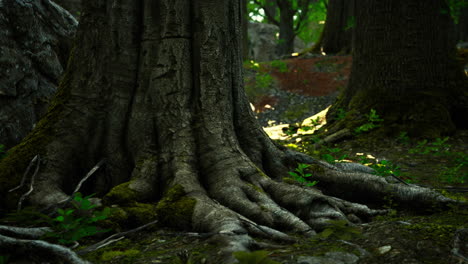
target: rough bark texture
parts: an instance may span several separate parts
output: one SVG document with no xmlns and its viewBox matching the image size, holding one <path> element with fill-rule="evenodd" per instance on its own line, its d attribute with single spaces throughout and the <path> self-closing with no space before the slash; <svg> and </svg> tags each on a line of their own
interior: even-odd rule
<svg viewBox="0 0 468 264">
<path fill-rule="evenodd" d="M 82 0 L 54 0 L 55 4 L 56 3 L 71 13 L 74 17 L 78 19 L 80 15 L 82 8 Z"/>
<path fill-rule="evenodd" d="M 424 206 L 434 203 L 446 203 L 452 201 L 425 188 L 388 183 L 380 177 L 368 174 L 364 166 L 355 164 L 334 166 L 277 146 L 268 138 L 254 117 L 242 87 L 240 41 L 241 21 L 240 2 L 236 0 L 212 1 L 168 0 L 139 2 L 124 0 L 117 3 L 110 1 L 86 1 L 77 36 L 78 44 L 72 55 L 71 61 L 57 94 L 46 116 L 20 145 L 16 146 L 0 164 L 0 192 L 4 194 L 19 183 L 29 160 L 38 153 L 42 158 L 30 202 L 39 205 L 54 204 L 67 198 L 84 174 L 99 161 L 105 158 L 105 168 L 99 170 L 83 185 L 82 193 L 97 193 L 105 204 L 125 211 L 126 219 L 135 219 L 139 208 L 149 208 L 144 215 L 148 218 L 155 212 L 161 223 L 176 228 L 218 233 L 227 264 L 234 262 L 231 252 L 251 249 L 259 245 L 250 235 L 285 241 L 293 241 L 283 230 L 311 236 L 326 225 L 328 220 L 344 219 L 350 222 L 359 222 L 386 211 L 370 209 L 365 205 L 347 201 L 336 197 L 351 197 L 357 191 L 363 195 L 355 199 L 378 202 L 386 196 L 407 204 L 414 203 Z M 334 197 L 323 194 L 320 190 L 281 181 L 298 162 L 313 164 L 312 171 Z M 16 206 L 19 191 L 0 196 L 1 213 Z"/>
<path fill-rule="evenodd" d="M 347 87 L 328 113 L 327 120 L 333 121 L 339 108 L 348 112 L 346 118 L 327 127 L 331 133 L 344 127 L 353 128 L 368 122 L 366 115 L 373 108 L 384 121 L 381 131 L 394 136 L 405 130 L 411 136 L 434 137 L 453 132 L 455 128 L 466 128 L 468 123 L 468 84 L 465 75 L 455 59 L 455 46 L 452 21 L 449 15 L 440 11 L 447 9 L 444 1 L 360 1 L 357 9 L 352 72 Z"/>
<path fill-rule="evenodd" d="M 464 6 L 466 7 L 461 8 L 460 13 L 458 18 L 458 22 L 456 25 L 456 41 L 459 42 L 468 42 L 468 6 Z"/>
<path fill-rule="evenodd" d="M 66 65 L 74 34 L 77 27 L 77 21 L 66 11 L 48 0 L 34 1 L 20 1 L 4 0 L 0 4 L 0 144 L 5 144 L 8 148 L 15 145 L 30 132 L 36 123 L 45 113 L 49 100 L 56 91 L 57 82 Z"/>
<path fill-rule="evenodd" d="M 330 0 L 327 7 L 327 17 L 325 26 L 323 30 L 322 51 L 328 54 L 336 54 L 338 53 L 347 54 L 351 52 L 351 44 L 353 27 L 354 11 L 354 0 Z"/>
</svg>

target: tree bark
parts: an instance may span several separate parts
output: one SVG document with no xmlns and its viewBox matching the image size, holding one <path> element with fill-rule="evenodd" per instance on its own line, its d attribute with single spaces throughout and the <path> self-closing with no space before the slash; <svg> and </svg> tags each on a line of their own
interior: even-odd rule
<svg viewBox="0 0 468 264">
<path fill-rule="evenodd" d="M 349 54 L 351 51 L 351 46 L 352 34 L 354 26 L 352 24 L 354 17 L 354 0 L 330 0 L 327 9 L 327 16 L 326 23 L 323 30 L 322 49 L 326 54 L 335 54 L 339 53 L 344 54 Z"/>
<path fill-rule="evenodd" d="M 188 0 L 140 1 L 127 0 L 119 1 L 85 1 L 77 38 L 77 42 L 64 78 L 45 118 L 41 120 L 32 133 L 0 162 L 0 193 L 1 214 L 14 208 L 22 190 L 7 192 L 21 181 L 23 173 L 32 157 L 38 153 L 44 162 L 37 164 L 37 175 L 29 202 L 38 205 L 55 204 L 67 198 L 86 172 L 104 158 L 106 164 L 83 184 L 82 194 L 97 193 L 103 203 L 125 210 L 130 220 L 138 207 L 146 203 L 148 219 L 154 212 L 161 223 L 176 228 L 216 233 L 223 246 L 226 263 L 234 262 L 231 252 L 247 250 L 259 245 L 250 235 L 256 235 L 277 240 L 292 241 L 285 231 L 311 236 L 326 226 L 329 219 L 342 219 L 356 223 L 387 211 L 369 208 L 365 205 L 336 198 L 343 197 L 362 202 L 384 203 L 384 198 L 392 197 L 403 204 L 416 204 L 422 208 L 431 207 L 435 203 L 445 204 L 453 201 L 428 189 L 391 183 L 380 177 L 368 174 L 362 165 L 333 166 L 274 144 L 258 124 L 251 110 L 242 86 L 241 33 L 241 7 L 239 1 Z M 311 171 L 333 197 L 323 194 L 321 190 L 283 181 L 298 162 L 312 164 Z M 362 196 L 353 198 L 357 190 Z"/>
<path fill-rule="evenodd" d="M 440 11 L 447 10 L 444 1 L 415 1 L 409 2 L 401 0 L 388 2 L 376 1 L 360 1 L 357 10 L 354 44 L 353 64 L 348 85 L 327 114 L 329 132 L 333 133 L 345 127 L 351 130 L 368 121 L 366 116 L 373 108 L 383 120 L 383 125 L 378 131 L 390 135 L 396 135 L 405 130 L 410 136 L 434 138 L 453 132 L 457 128 L 468 128 L 468 90 L 466 77 L 454 58 L 456 54 L 452 20 L 449 15 Z M 334 122 L 338 109 L 344 109 L 347 113 L 346 118 Z"/>
</svg>

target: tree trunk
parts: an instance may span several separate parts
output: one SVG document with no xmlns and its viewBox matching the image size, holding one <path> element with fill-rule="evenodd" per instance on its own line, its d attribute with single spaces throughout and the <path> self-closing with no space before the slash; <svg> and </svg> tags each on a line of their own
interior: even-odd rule
<svg viewBox="0 0 468 264">
<path fill-rule="evenodd" d="M 326 23 L 323 30 L 322 49 L 326 54 L 338 54 L 336 53 L 349 54 L 351 51 L 351 44 L 353 28 L 354 10 L 354 0 L 330 0 L 327 9 L 327 16 Z"/>
<path fill-rule="evenodd" d="M 456 25 L 456 38 L 457 42 L 468 42 L 468 6 L 461 7 L 460 14 L 458 19 L 458 23 Z"/>
<path fill-rule="evenodd" d="M 279 37 L 277 49 L 277 55 L 281 56 L 286 55 L 291 55 L 294 51 L 294 39 L 296 35 L 294 29 L 294 15 L 295 13 L 290 2 L 286 1 L 279 1 L 278 4 L 280 14 L 279 27 Z"/>
<path fill-rule="evenodd" d="M 357 223 L 386 210 L 373 210 L 364 205 L 325 195 L 320 190 L 282 181 L 298 162 L 312 164 L 311 170 L 327 194 L 363 202 L 383 202 L 384 198 L 393 197 L 396 202 L 430 208 L 434 202 L 446 203 L 450 200 L 428 189 L 389 183 L 383 178 L 365 173 L 365 167 L 354 164 L 337 167 L 275 145 L 258 124 L 251 110 L 242 87 L 241 32 L 241 1 L 178 0 L 142 1 L 137 4 L 132 0 L 114 1 L 85 1 L 77 38 L 77 42 L 64 78 L 45 118 L 41 120 L 32 133 L 0 162 L 0 193 L 0 207 L 3 213 L 14 208 L 21 191 L 6 192 L 19 183 L 30 159 L 38 153 L 41 158 L 29 202 L 38 205 L 50 205 L 67 198 L 88 170 L 104 158 L 106 165 L 83 184 L 82 194 L 97 193 L 104 203 L 126 211 L 130 220 L 143 202 L 150 209 L 145 214 L 148 219 L 155 213 L 162 224 L 176 228 L 217 233 L 224 246 L 226 263 L 234 262 L 230 252 L 250 249 L 259 245 L 248 235 L 253 234 L 271 239 L 291 241 L 290 236 L 278 230 L 311 235 L 325 226 L 330 219 L 343 219 Z"/>
<path fill-rule="evenodd" d="M 435 138 L 452 132 L 457 128 L 468 128 L 468 90 L 466 77 L 455 59 L 455 45 L 452 20 L 448 14 L 443 14 L 442 10 L 447 10 L 444 1 L 373 1 L 367 0 L 358 2 L 363 8 L 357 8 L 356 25 L 354 42 L 353 65 L 348 85 L 327 114 L 329 132 L 334 132 L 346 127 L 352 129 L 368 121 L 366 116 L 373 108 L 383 120 L 383 126 L 378 130 L 388 135 L 396 135 L 405 130 L 410 136 Z M 347 111 L 346 118 L 339 121 L 332 121 L 340 108 Z"/>
</svg>

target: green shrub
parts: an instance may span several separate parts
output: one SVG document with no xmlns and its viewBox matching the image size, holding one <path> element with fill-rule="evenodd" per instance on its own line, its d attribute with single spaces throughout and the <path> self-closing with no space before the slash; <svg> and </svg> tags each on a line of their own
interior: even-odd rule
<svg viewBox="0 0 468 264">
<path fill-rule="evenodd" d="M 45 234 L 46 238 L 56 238 L 60 244 L 70 244 L 84 237 L 91 236 L 101 232 L 106 232 L 110 230 L 99 230 L 94 224 L 99 221 L 106 219 L 110 212 L 110 208 L 106 208 L 101 211 L 92 211 L 96 206 L 91 203 L 89 199 L 92 195 L 84 197 L 80 193 L 76 193 L 73 198 L 73 203 L 74 209 L 69 208 L 57 210 L 58 216 L 50 220 L 51 228 L 55 231 Z"/>
<path fill-rule="evenodd" d="M 356 128 L 354 131 L 357 134 L 359 134 L 363 132 L 367 132 L 373 129 L 382 126 L 378 123 L 385 121 L 378 116 L 375 109 L 371 109 L 369 114 L 366 115 L 368 119 L 368 122 Z"/>
</svg>

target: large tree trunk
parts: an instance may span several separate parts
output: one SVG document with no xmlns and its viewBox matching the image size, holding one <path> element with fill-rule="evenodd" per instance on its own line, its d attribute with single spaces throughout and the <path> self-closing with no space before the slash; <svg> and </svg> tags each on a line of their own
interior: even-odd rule
<svg viewBox="0 0 468 264">
<path fill-rule="evenodd" d="M 370 209 L 364 205 L 325 195 L 320 190 L 281 181 L 298 162 L 313 164 L 314 179 L 319 180 L 327 194 L 363 202 L 370 201 L 377 204 L 390 196 L 402 204 L 414 204 L 421 207 L 431 207 L 433 202 L 447 203 L 452 201 L 425 188 L 388 183 L 384 178 L 364 173 L 364 168 L 352 164 L 340 168 L 276 146 L 263 131 L 254 117 L 242 87 L 240 40 L 241 16 L 240 1 L 146 0 L 137 5 L 134 0 L 112 1 L 85 1 L 75 47 L 65 76 L 46 116 L 20 145 L 16 146 L 0 164 L 0 192 L 4 194 L 20 182 L 24 171 L 32 157 L 39 153 L 42 160 L 29 202 L 39 205 L 54 204 L 68 197 L 85 173 L 101 160 L 105 158 L 105 168 L 98 170 L 82 189 L 85 194 L 96 192 L 106 205 L 117 204 L 131 216 L 137 202 L 146 202 L 150 207 L 156 204 L 155 211 L 161 223 L 177 228 L 219 233 L 219 238 L 225 242 L 226 263 L 233 262 L 230 252 L 250 249 L 258 244 L 248 234 L 254 234 L 272 239 L 289 240 L 289 236 L 278 229 L 312 235 L 332 218 L 359 222 L 384 211 Z M 14 208 L 21 191 L 0 196 L 1 213 Z M 361 193 L 360 197 L 353 197 L 352 193 Z"/>
<path fill-rule="evenodd" d="M 457 128 L 468 128 L 468 84 L 465 75 L 455 59 L 455 46 L 452 21 L 449 15 L 440 11 L 447 10 L 444 1 L 429 1 L 421 0 L 408 2 L 403 0 L 395 1 L 375 1 L 367 0 L 358 2 L 354 42 L 353 65 L 348 85 L 328 113 L 327 118 L 332 124 L 327 127 L 331 133 L 344 127 L 353 128 L 367 122 L 366 114 L 373 108 L 384 121 L 380 131 L 393 136 L 405 130 L 412 136 L 433 138 L 452 132 Z M 347 117 L 340 121 L 332 122 L 339 109 L 347 110 Z"/>
</svg>

